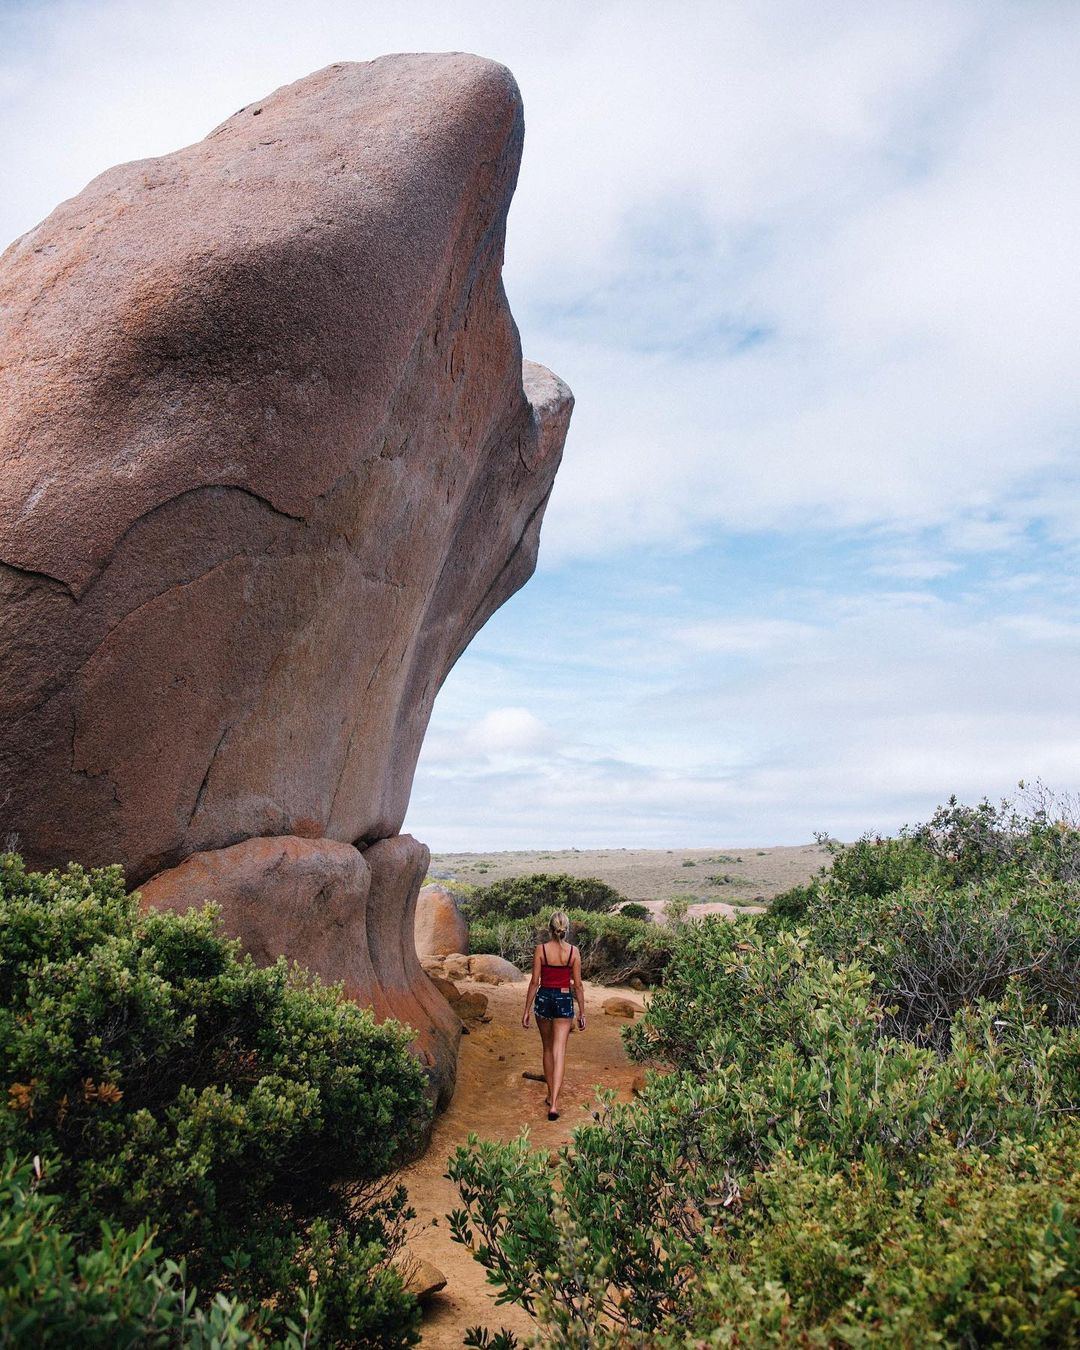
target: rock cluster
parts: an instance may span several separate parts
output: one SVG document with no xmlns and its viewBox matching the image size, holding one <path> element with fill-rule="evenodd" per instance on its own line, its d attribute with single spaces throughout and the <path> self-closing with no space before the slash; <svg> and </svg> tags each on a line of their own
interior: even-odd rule
<svg viewBox="0 0 1080 1350">
<path fill-rule="evenodd" d="M 0 765 L 0 831 L 16 833 L 31 865 L 122 863 L 147 902 L 182 907 L 211 897 L 259 960 L 285 952 L 414 1027 L 441 1097 L 451 1088 L 458 1021 L 425 981 L 412 948 L 413 910 L 427 851 L 400 831 L 421 741 L 439 684 L 478 628 L 528 577 L 573 401 L 564 384 L 522 356 L 500 277 L 506 216 L 523 141 L 520 94 L 504 67 L 466 55 L 388 57 L 365 65 L 334 65 L 241 110 L 202 141 L 168 156 L 110 169 L 0 257 Z"/>
<path fill-rule="evenodd" d="M 526 981 L 527 976 L 511 962 L 495 954 L 481 954 L 470 956 L 460 953 L 451 953 L 441 957 L 421 957 L 421 966 L 431 976 L 451 980 L 471 979 L 484 983 L 497 984 Z"/>
<path fill-rule="evenodd" d="M 462 991 L 452 981 L 435 974 L 430 974 L 429 979 L 434 988 L 444 997 L 461 1020 L 466 1033 L 475 1023 L 493 1020 L 488 1012 L 488 998 L 478 991 Z"/>
</svg>

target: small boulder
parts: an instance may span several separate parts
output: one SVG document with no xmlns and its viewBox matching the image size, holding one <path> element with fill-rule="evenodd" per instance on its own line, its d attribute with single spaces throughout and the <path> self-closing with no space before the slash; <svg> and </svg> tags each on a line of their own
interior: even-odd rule
<svg viewBox="0 0 1080 1350">
<path fill-rule="evenodd" d="M 613 997 L 605 1000 L 602 1006 L 604 1011 L 607 1015 L 632 1019 L 636 1014 L 644 1011 L 644 1007 L 633 1000 L 623 997 Z"/>
<path fill-rule="evenodd" d="M 473 980 L 497 985 L 508 982 L 523 982 L 526 978 L 525 974 L 509 961 L 492 953 L 472 957 L 469 961 L 469 974 Z"/>
<path fill-rule="evenodd" d="M 453 953 L 446 956 L 442 963 L 442 973 L 445 978 L 454 981 L 468 978 L 470 971 L 470 958 L 462 953 Z"/>
<path fill-rule="evenodd" d="M 415 1266 L 405 1283 L 407 1290 L 415 1296 L 422 1303 L 446 1287 L 447 1278 L 437 1267 L 424 1259 L 415 1260 Z"/>
<path fill-rule="evenodd" d="M 431 982 L 448 1003 L 464 1024 L 475 1023 L 482 1020 L 487 1010 L 488 1000 L 485 995 L 476 991 L 462 991 L 451 981 L 436 975 L 430 976 Z"/>
<path fill-rule="evenodd" d="M 468 953 L 468 926 L 458 907 L 456 899 L 450 891 L 439 885 L 427 885 L 421 889 L 417 900 L 414 923 L 414 938 L 418 957 L 422 960 L 427 957 L 442 956 L 452 953 Z"/>
<path fill-rule="evenodd" d="M 451 1006 L 464 1023 L 468 1024 L 480 1021 L 489 1020 L 487 1013 L 488 1000 L 485 995 L 476 991 L 466 991 L 458 993 L 457 997 L 451 1001 Z"/>
</svg>

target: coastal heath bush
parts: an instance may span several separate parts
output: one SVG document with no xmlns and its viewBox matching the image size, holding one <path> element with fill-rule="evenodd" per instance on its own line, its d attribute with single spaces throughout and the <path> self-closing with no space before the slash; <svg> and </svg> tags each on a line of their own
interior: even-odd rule
<svg viewBox="0 0 1080 1350">
<path fill-rule="evenodd" d="M 187 1285 L 183 1266 L 163 1259 L 144 1224 L 130 1232 L 103 1224 L 94 1243 L 76 1242 L 59 1221 L 60 1200 L 45 1191 L 37 1169 L 8 1155 L 0 1169 L 0 1346 L 31 1346 L 57 1344 L 124 1350 L 128 1347 L 166 1345 L 238 1347 L 253 1344 L 253 1335 L 245 1330 L 246 1306 L 220 1295 L 211 1301 L 198 1302 L 197 1291 Z"/>
<path fill-rule="evenodd" d="M 971 1008 L 958 1015 L 949 1055 L 879 1034 L 884 1013 L 868 971 L 854 962 L 844 968 L 808 952 L 804 940 L 733 935 L 730 958 L 718 972 L 695 941 L 721 925 L 707 921 L 676 952 L 672 982 L 688 995 L 687 1026 L 667 984 L 628 1040 L 648 1055 L 678 1056 L 633 1105 L 607 1102 L 550 1169 L 546 1154 L 532 1154 L 525 1140 L 460 1148 L 449 1164 L 463 1201 L 452 1228 L 510 1297 L 539 1316 L 545 1345 L 681 1344 L 699 1319 L 691 1293 L 722 1268 L 754 1259 L 746 1244 L 776 1220 L 761 1209 L 771 1168 L 796 1168 L 812 1192 L 819 1178 L 864 1178 L 877 1195 L 916 1194 L 937 1183 L 946 1155 L 956 1155 L 956 1169 L 1013 1150 L 1013 1141 L 1046 1142 L 1048 1169 L 1057 1165 L 1053 1134 L 1080 1104 L 1080 1036 L 1049 1028 L 1022 1001 Z M 960 1264 L 983 1260 L 1009 1267 L 1008 1253 L 986 1253 L 977 1218 L 960 1207 L 954 1215 Z M 907 1343 L 920 1345 L 948 1290 L 929 1281 L 952 1238 L 927 1253 L 925 1305 Z M 775 1337 L 718 1343 L 781 1344 L 790 1304 L 802 1296 L 802 1274 L 779 1286 Z M 806 1326 L 817 1326 L 832 1306 L 823 1296 L 804 1306 Z M 1026 1269 L 1016 1273 L 1019 1302 L 1031 1294 Z M 1080 1216 L 1068 1208 L 1059 1221 L 1064 1235 Z M 718 1012 L 712 1029 L 702 1003 Z M 976 1190 L 956 1202 L 975 1206 Z M 816 1232 L 811 1214 L 804 1242 Z M 1068 1275 L 1057 1292 L 1068 1296 Z"/>
<path fill-rule="evenodd" d="M 668 1206 L 661 1225 L 655 1216 L 665 1193 L 655 1192 L 650 1233 L 656 1265 L 643 1241 L 640 1273 L 653 1280 L 648 1303 L 611 1279 L 626 1268 L 623 1259 L 596 1258 L 592 1237 L 573 1201 L 564 1204 L 540 1171 L 534 1185 L 552 1196 L 549 1217 L 535 1225 L 549 1244 L 541 1249 L 546 1265 L 525 1285 L 526 1260 L 516 1261 L 509 1276 L 497 1279 L 538 1318 L 537 1344 L 557 1350 L 674 1350 L 704 1345 L 776 1350 L 797 1345 L 918 1350 L 925 1346 L 1063 1348 L 1080 1346 L 1080 1131 L 1070 1125 L 1035 1144 L 1007 1139 L 994 1157 L 935 1138 L 928 1161 L 928 1185 L 894 1187 L 859 1163 L 830 1174 L 782 1153 L 742 1193 L 733 1187 Z M 454 1216 L 461 1240 L 479 1242 L 463 1210 Z M 529 1232 L 514 1215 L 515 1239 L 522 1244 Z M 521 1186 L 521 1172 L 508 1169 L 508 1186 Z M 508 1239 L 496 1232 L 496 1244 L 504 1250 Z M 469 1344 L 486 1345 L 478 1330 Z M 504 1332 L 502 1350 L 516 1343 Z"/>
<path fill-rule="evenodd" d="M 607 912 L 624 899 L 617 890 L 599 879 L 574 877 L 566 874 L 541 874 L 505 878 L 469 896 L 465 910 L 467 917 L 499 917 L 509 920 L 534 916 L 545 910 L 552 911 Z"/>
<path fill-rule="evenodd" d="M 318 1287 L 323 1335 L 358 1345 L 403 1345 L 413 1342 L 419 1314 L 390 1263 L 408 1217 L 404 1194 L 383 1176 L 418 1141 L 428 1115 L 423 1072 L 407 1048 L 408 1030 L 383 1023 L 284 961 L 262 970 L 219 934 L 213 912 L 141 914 L 118 868 L 33 874 L 11 853 L 0 857 L 0 1073 L 6 1101 L 0 1112 L 0 1147 L 45 1161 L 60 1220 L 71 1233 L 95 1234 L 103 1220 L 118 1228 L 155 1230 L 157 1244 L 203 1288 L 268 1306 L 258 1320 L 266 1332 Z"/>
<path fill-rule="evenodd" d="M 596 913 L 572 909 L 568 912 L 571 923 L 570 941 L 579 947 L 583 978 L 607 984 L 620 984 L 635 976 L 648 984 L 657 984 L 662 978 L 674 941 L 669 929 L 620 914 Z M 549 937 L 550 911 L 513 920 L 490 916 L 469 919 L 470 944 L 471 950 L 495 952 L 524 970 L 530 970 L 535 946 Z"/>
<path fill-rule="evenodd" d="M 1071 1026 L 1080 1021 L 1080 831 L 1069 819 L 1049 813 L 1053 800 L 1043 793 L 1026 816 L 1010 805 L 966 807 L 951 801 L 928 822 L 905 832 L 899 839 L 864 838 L 849 846 L 831 845 L 832 865 L 809 885 L 778 896 L 761 922 L 764 930 L 805 926 L 815 947 L 839 960 L 859 959 L 873 970 L 885 1002 L 894 1008 L 887 1026 L 895 1034 L 940 1044 L 957 1010 L 980 998 L 998 999 L 1009 984 L 1017 981 L 1030 999 L 1046 1006 L 1049 1021 Z"/>
<path fill-rule="evenodd" d="M 892 1188 L 858 1165 L 829 1176 L 784 1157 L 758 1176 L 755 1195 L 726 1228 L 718 1228 L 702 1282 L 692 1287 L 677 1330 L 650 1339 L 661 1350 L 702 1343 L 756 1348 L 809 1344 L 908 1350 L 923 1346 L 1070 1347 L 1080 1345 L 1080 1247 L 1076 1223 L 1080 1208 L 1080 1132 L 1073 1128 L 1036 1144 L 1008 1141 L 993 1158 L 936 1139 L 931 1153 L 928 1186 Z"/>
<path fill-rule="evenodd" d="M 646 922 L 652 922 L 652 914 L 646 905 L 636 902 L 629 902 L 620 906 L 617 912 L 621 917 L 636 919 Z"/>
<path fill-rule="evenodd" d="M 802 898 L 800 921 L 774 915 L 697 923 L 676 932 L 670 964 L 644 1018 L 623 1032 L 632 1056 L 657 1070 L 635 1104 L 604 1103 L 552 1167 L 522 1141 L 461 1148 L 449 1164 L 464 1201 L 453 1228 L 507 1295 L 537 1315 L 544 1345 L 571 1347 L 718 1345 L 1077 1346 L 1080 1036 L 1063 984 L 1078 926 L 1069 827 L 1015 821 L 949 804 L 929 836 L 844 850 Z M 945 978 L 929 1015 L 898 977 L 936 970 Z M 1003 921 L 1018 958 L 1002 977 L 997 957 Z M 953 964 L 932 964 L 949 947 Z"/>
</svg>

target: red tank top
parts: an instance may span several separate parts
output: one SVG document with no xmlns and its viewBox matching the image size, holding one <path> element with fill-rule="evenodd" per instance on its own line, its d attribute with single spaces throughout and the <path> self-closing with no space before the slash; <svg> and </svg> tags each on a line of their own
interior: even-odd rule
<svg viewBox="0 0 1080 1350">
<path fill-rule="evenodd" d="M 565 965 L 557 965 L 549 964 L 546 959 L 546 942 L 542 945 L 541 980 L 541 987 L 569 990 L 571 986 L 571 964 L 573 959 L 574 947 L 570 946 L 570 954 Z"/>
</svg>

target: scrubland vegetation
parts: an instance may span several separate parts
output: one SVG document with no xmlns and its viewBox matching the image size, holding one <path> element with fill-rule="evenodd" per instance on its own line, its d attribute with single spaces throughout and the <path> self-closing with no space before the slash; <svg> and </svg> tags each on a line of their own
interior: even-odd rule
<svg viewBox="0 0 1080 1350">
<path fill-rule="evenodd" d="M 526 961 L 553 908 L 570 910 L 587 978 L 639 977 L 654 986 L 647 1013 L 624 1032 L 629 1055 L 649 1071 L 644 1093 L 631 1104 L 600 1098 L 593 1117 L 553 1159 L 523 1137 L 506 1144 L 471 1139 L 448 1163 L 462 1200 L 451 1221 L 501 1294 L 537 1317 L 538 1344 L 569 1350 L 693 1346 L 1080 1347 L 1080 830 L 1049 803 L 1025 811 L 950 803 L 925 826 L 832 849 L 828 868 L 757 916 L 664 925 L 609 908 L 619 899 L 572 878 L 523 878 L 465 896 L 475 946 Z M 217 933 L 213 913 L 141 914 L 118 869 L 35 874 L 0 854 L 0 1157 L 0 1345 L 401 1346 L 416 1343 L 420 1315 L 397 1270 L 409 1211 L 392 1169 L 422 1138 L 429 1108 L 406 1030 L 374 1020 L 295 968 L 258 969 Z M 476 1329 L 467 1343 L 509 1348 L 513 1337 Z"/>
<path fill-rule="evenodd" d="M 620 894 L 601 880 L 564 875 L 537 874 L 498 881 L 487 888 L 472 888 L 461 900 L 461 909 L 469 923 L 471 950 L 496 953 L 523 969 L 530 969 L 536 944 L 546 939 L 551 913 L 562 910 L 569 915 L 572 927 L 570 940 L 580 948 L 583 978 L 612 985 L 634 979 L 650 985 L 660 982 L 673 947 L 673 930 L 652 924 L 648 910 L 642 905 L 625 906 L 621 912 L 609 912 L 624 901 Z"/>
<path fill-rule="evenodd" d="M 675 931 L 671 962 L 644 1018 L 625 1033 L 631 1055 L 653 1069 L 644 1095 L 631 1105 L 604 1101 L 553 1166 L 523 1138 L 505 1145 L 471 1140 L 450 1162 L 463 1201 L 452 1222 L 502 1293 L 538 1317 L 541 1345 L 558 1347 L 793 1346 L 1080 1346 L 1080 832 L 1045 801 L 1027 812 L 950 804 L 923 827 L 833 850 L 831 865 L 809 886 L 780 898 L 767 915 L 689 924 Z M 512 1339 L 475 1331 L 472 1343 L 508 1346 Z"/>
<path fill-rule="evenodd" d="M 213 913 L 141 915 L 118 869 L 29 874 L 15 854 L 0 855 L 0 1059 L 6 1100 L 0 1113 L 0 1313 L 0 1345 L 405 1346 L 416 1341 L 420 1312 L 392 1265 L 408 1216 L 404 1194 L 384 1176 L 421 1139 L 428 1113 L 422 1070 L 407 1049 L 408 1032 L 372 1016 L 283 962 L 261 970 L 217 933 Z"/>
</svg>

